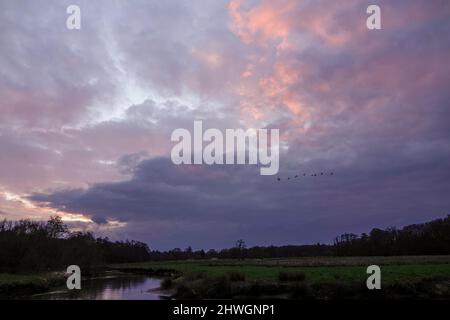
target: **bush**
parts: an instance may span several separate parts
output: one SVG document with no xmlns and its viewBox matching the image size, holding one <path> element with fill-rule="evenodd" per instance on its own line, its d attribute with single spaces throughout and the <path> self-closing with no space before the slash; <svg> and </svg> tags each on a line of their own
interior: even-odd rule
<svg viewBox="0 0 450 320">
<path fill-rule="evenodd" d="M 228 272 L 228 277 L 230 281 L 234 282 L 241 281 L 245 281 L 246 279 L 246 277 L 244 273 L 236 271 L 234 271 L 229 273 Z"/>
<path fill-rule="evenodd" d="M 166 278 L 161 281 L 160 287 L 162 290 L 166 290 L 171 288 L 173 284 L 173 282 L 171 278 Z"/>
<path fill-rule="evenodd" d="M 304 299 L 308 297 L 308 288 L 306 284 L 302 283 L 300 284 L 296 284 L 292 289 L 291 299 Z"/>
<path fill-rule="evenodd" d="M 180 299 L 198 299 L 198 297 L 191 288 L 183 284 L 179 286 L 178 286 L 176 290 L 176 294 L 174 296 L 175 298 Z"/>
<path fill-rule="evenodd" d="M 304 273 L 298 272 L 290 272 L 281 271 L 278 275 L 278 280 L 283 282 L 286 281 L 304 281 L 305 279 L 306 278 Z"/>
<path fill-rule="evenodd" d="M 185 275 L 184 278 L 187 281 L 192 281 L 196 280 L 203 279 L 207 278 L 207 273 L 204 271 L 192 271 L 194 272 L 190 272 Z"/>
</svg>

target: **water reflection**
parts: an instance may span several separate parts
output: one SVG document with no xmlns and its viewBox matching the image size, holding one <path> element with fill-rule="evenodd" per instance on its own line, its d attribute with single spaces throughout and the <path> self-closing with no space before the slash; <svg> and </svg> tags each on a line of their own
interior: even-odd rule
<svg viewBox="0 0 450 320">
<path fill-rule="evenodd" d="M 33 296 L 32 299 L 60 300 L 71 299 L 94 300 L 160 300 L 160 293 L 156 290 L 160 284 L 160 280 L 144 276 L 131 276 L 106 277 L 84 280 L 82 282 L 82 290 L 69 290 L 65 287 L 60 288 L 51 292 Z"/>
</svg>

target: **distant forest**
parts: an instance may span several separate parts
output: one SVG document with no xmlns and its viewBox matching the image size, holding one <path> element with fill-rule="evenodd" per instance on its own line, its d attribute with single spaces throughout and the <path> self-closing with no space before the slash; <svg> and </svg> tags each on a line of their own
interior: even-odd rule
<svg viewBox="0 0 450 320">
<path fill-rule="evenodd" d="M 408 225 L 401 229 L 393 227 L 384 230 L 375 228 L 368 234 L 364 233 L 360 235 L 349 233 L 336 237 L 333 245 L 322 244 L 308 245 L 269 246 L 265 247 L 258 246 L 247 248 L 242 240 L 238 240 L 234 247 L 218 251 L 214 250 L 204 251 L 205 250 L 194 251 L 189 247 L 184 250 L 177 248 L 166 252 L 151 251 L 151 260 L 214 259 L 272 258 L 314 256 L 381 256 L 404 255 L 445 255 L 450 254 L 450 215 L 443 219 L 437 219 L 427 223 Z"/>
<path fill-rule="evenodd" d="M 375 256 L 382 255 L 386 256 L 395 255 L 443 255 L 450 254 L 450 215 L 443 219 L 437 219 L 427 223 L 408 225 L 399 230 L 394 227 L 391 227 L 384 230 L 375 228 L 368 234 L 364 233 L 359 236 L 351 233 L 347 233 L 335 238 L 334 247 L 335 254 L 339 256 Z"/>
<path fill-rule="evenodd" d="M 399 229 L 392 227 L 384 230 L 375 228 L 368 234 L 359 235 L 346 233 L 335 238 L 334 244 L 296 245 L 256 247 L 247 248 L 243 240 L 238 240 L 233 248 L 218 250 L 194 250 L 190 247 L 183 249 L 177 248 L 167 251 L 150 250 L 147 244 L 137 241 L 112 241 L 107 238 L 95 238 L 91 232 L 71 232 L 59 217 L 52 217 L 48 222 L 37 222 L 28 220 L 0 222 L 0 272 L 48 271 L 62 269 L 73 263 L 83 268 L 87 268 L 111 263 L 140 262 L 155 260 L 220 259 L 280 258 L 285 257 L 320 256 L 357 256 L 396 255 L 415 255 L 450 254 L 450 214 L 446 218 L 434 220 L 427 223 L 410 225 Z"/>
</svg>

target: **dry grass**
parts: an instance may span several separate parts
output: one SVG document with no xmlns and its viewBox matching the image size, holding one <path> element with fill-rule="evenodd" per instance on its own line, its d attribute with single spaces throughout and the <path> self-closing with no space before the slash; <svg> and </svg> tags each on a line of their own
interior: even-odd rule
<svg viewBox="0 0 450 320">
<path fill-rule="evenodd" d="M 220 260 L 208 261 L 208 264 L 213 265 L 249 265 L 270 266 L 299 267 L 335 266 L 366 266 L 374 264 L 381 265 L 413 265 L 434 264 L 450 264 L 450 255 L 444 255 L 440 256 L 394 256 L 352 257 L 309 257 L 289 258 L 267 259 L 247 259 L 243 261 L 235 260 Z"/>
</svg>

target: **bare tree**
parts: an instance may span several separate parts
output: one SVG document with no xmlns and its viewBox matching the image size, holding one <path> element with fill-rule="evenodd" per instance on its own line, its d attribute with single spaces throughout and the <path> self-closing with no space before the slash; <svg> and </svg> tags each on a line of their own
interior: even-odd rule
<svg viewBox="0 0 450 320">
<path fill-rule="evenodd" d="M 235 247 L 238 251 L 239 257 L 240 260 L 244 260 L 244 255 L 246 247 L 247 247 L 245 241 L 242 239 L 240 239 L 236 241 Z"/>
</svg>

